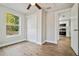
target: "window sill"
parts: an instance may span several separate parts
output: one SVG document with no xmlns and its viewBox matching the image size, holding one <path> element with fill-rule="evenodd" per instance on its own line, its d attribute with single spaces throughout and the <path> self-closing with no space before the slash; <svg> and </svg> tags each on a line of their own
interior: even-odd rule
<svg viewBox="0 0 79 59">
<path fill-rule="evenodd" d="M 7 38 L 13 37 L 20 36 L 20 34 L 16 35 L 7 35 Z"/>
</svg>

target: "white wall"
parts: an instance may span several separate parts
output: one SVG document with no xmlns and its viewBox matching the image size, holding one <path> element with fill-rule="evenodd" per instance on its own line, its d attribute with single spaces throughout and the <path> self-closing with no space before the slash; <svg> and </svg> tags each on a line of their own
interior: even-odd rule
<svg viewBox="0 0 79 59">
<path fill-rule="evenodd" d="M 57 43 L 57 40 L 55 38 L 55 13 L 53 12 L 47 12 L 47 13 L 46 17 L 47 15 L 46 22 L 46 27 L 47 25 L 46 30 L 47 34 L 46 37 L 46 41 L 49 42 L 53 43 Z"/>
<path fill-rule="evenodd" d="M 33 42 L 37 43 L 38 44 L 42 44 L 46 42 L 55 43 L 56 45 L 57 41 L 55 38 L 55 14 L 52 12 L 46 12 L 43 10 L 38 10 L 38 11 L 28 16 L 27 17 L 27 40 Z"/>
<path fill-rule="evenodd" d="M 69 11 L 70 9 L 67 9 L 67 11 L 66 10 L 55 11 L 55 12 L 51 11 L 51 12 L 47 12 L 47 15 L 46 16 L 47 18 L 46 18 L 46 32 L 47 32 L 46 39 L 47 42 L 51 42 L 51 43 L 54 43 L 57 44 L 57 40 L 59 40 L 59 13 L 61 13 L 61 12 L 66 12 Z M 67 18 L 68 20 L 69 18 Z M 70 14 L 68 13 L 68 14 Z M 68 15 L 67 15 L 69 17 Z"/>
<path fill-rule="evenodd" d="M 26 20 L 24 14 L 22 14 L 16 11 L 6 7 L 2 6 L 0 6 L 0 46 L 3 46 L 14 43 L 26 40 L 25 35 L 26 30 L 25 25 L 26 24 L 25 21 Z M 20 17 L 21 23 L 21 34 L 17 36 L 11 37 L 7 37 L 6 34 L 6 15 L 4 15 L 8 12 L 9 12 Z"/>
</svg>

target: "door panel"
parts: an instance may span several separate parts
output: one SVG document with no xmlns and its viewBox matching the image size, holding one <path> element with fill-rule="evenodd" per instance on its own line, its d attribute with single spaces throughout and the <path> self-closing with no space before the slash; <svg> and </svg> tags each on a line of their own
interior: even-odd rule
<svg viewBox="0 0 79 59">
<path fill-rule="evenodd" d="M 32 42 L 36 42 L 37 40 L 37 21 L 36 16 L 32 15 L 28 17 L 27 24 L 27 40 Z"/>
<path fill-rule="evenodd" d="M 71 12 L 71 46 L 73 50 L 74 50 L 77 55 L 78 55 L 78 4 L 76 4 L 72 7 Z"/>
</svg>

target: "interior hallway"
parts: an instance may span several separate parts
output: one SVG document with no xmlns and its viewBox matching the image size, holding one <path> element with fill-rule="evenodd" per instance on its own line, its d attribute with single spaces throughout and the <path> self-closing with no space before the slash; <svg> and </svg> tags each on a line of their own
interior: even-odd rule
<svg viewBox="0 0 79 59">
<path fill-rule="evenodd" d="M 50 43 L 46 43 L 42 45 L 40 45 L 30 42 L 23 42 L 12 45 L 1 48 L 0 49 L 0 55 L 5 56 L 64 56 L 62 55 L 66 56 L 70 56 L 75 55 L 75 54 L 71 48 L 70 47 L 70 39 L 68 38 L 62 38 L 64 39 L 60 39 L 58 42 L 58 45 Z"/>
</svg>

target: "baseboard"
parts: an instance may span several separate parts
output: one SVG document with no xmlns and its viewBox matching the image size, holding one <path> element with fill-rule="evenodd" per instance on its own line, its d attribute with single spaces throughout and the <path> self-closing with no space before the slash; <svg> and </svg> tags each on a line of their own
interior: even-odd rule
<svg viewBox="0 0 79 59">
<path fill-rule="evenodd" d="M 46 42 L 46 40 L 41 43 L 42 44 L 46 43 Z"/>
<path fill-rule="evenodd" d="M 45 41 L 42 42 L 38 44 L 42 45 L 47 42 Z"/>
<path fill-rule="evenodd" d="M 50 43 L 58 44 L 56 43 L 58 42 L 53 41 L 55 42 L 49 41 L 37 42 L 27 40 L 27 41 L 32 42 L 37 44 L 42 45 L 47 42 Z"/>
<path fill-rule="evenodd" d="M 51 42 L 53 41 L 48 41 L 46 40 L 42 42 L 30 41 L 32 40 L 27 39 L 27 41 L 35 43 L 41 45 L 47 42 L 57 44 L 57 42 L 55 41 Z"/>
<path fill-rule="evenodd" d="M 75 54 L 77 56 L 78 56 L 75 52 L 72 47 L 70 47 Z"/>
<path fill-rule="evenodd" d="M 31 42 L 36 44 L 40 44 L 42 43 L 31 40 L 27 39 L 28 42 Z"/>
<path fill-rule="evenodd" d="M 2 47 L 10 45 L 17 43 L 24 41 L 26 41 L 26 39 L 21 39 L 23 40 L 18 40 L 13 42 L 7 43 L 4 44 L 4 43 L 0 45 L 0 47 Z"/>
<path fill-rule="evenodd" d="M 26 41 L 30 42 L 34 42 L 33 43 L 41 45 L 45 43 L 47 41 L 39 42 L 28 40 Z"/>
<path fill-rule="evenodd" d="M 45 41 L 47 42 L 57 44 L 57 42 L 55 41 Z"/>
</svg>

